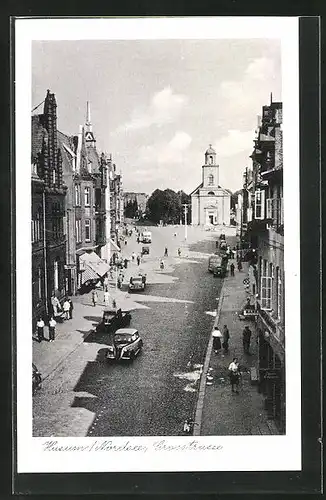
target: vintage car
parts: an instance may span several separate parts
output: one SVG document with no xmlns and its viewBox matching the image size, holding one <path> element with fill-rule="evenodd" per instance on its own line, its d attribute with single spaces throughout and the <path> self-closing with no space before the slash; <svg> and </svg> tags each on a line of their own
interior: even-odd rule
<svg viewBox="0 0 326 500">
<path fill-rule="evenodd" d="M 148 255 L 150 251 L 150 247 L 148 246 L 143 246 L 141 251 L 141 255 Z"/>
<path fill-rule="evenodd" d="M 222 254 L 214 254 L 209 257 L 208 264 L 208 271 L 213 273 L 214 276 L 221 277 L 225 277 L 227 269 L 228 259 L 226 255 Z"/>
<path fill-rule="evenodd" d="M 42 378 L 41 374 L 38 370 L 35 364 L 32 363 L 32 394 L 34 395 L 36 392 L 36 390 L 41 388 L 42 382 Z"/>
<path fill-rule="evenodd" d="M 139 274 L 139 275 L 131 277 L 130 280 L 128 288 L 129 292 L 138 291 L 144 291 L 146 287 L 146 276 L 141 274 Z"/>
<path fill-rule="evenodd" d="M 106 309 L 103 313 L 102 321 L 98 324 L 96 328 L 96 332 L 111 332 L 116 330 L 119 328 L 130 325 L 131 317 L 130 311 L 123 311 L 120 309 Z"/>
<path fill-rule="evenodd" d="M 133 360 L 137 355 L 140 351 L 143 345 L 143 342 L 137 330 L 133 328 L 121 328 L 116 331 L 113 337 L 111 346 L 109 344 L 108 351 L 106 357 L 107 360 Z"/>
</svg>

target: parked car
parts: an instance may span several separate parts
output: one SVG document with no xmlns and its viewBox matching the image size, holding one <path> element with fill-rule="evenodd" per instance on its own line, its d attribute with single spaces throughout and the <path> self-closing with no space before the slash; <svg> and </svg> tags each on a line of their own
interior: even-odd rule
<svg viewBox="0 0 326 500">
<path fill-rule="evenodd" d="M 112 344 L 108 347 L 108 351 L 106 357 L 107 360 L 132 360 L 138 355 L 142 348 L 143 342 L 137 330 L 133 328 L 121 328 L 116 331 L 113 337 Z"/>
<path fill-rule="evenodd" d="M 128 285 L 129 292 L 136 291 L 144 291 L 146 287 L 146 276 L 141 274 L 138 275 L 130 278 L 129 287 Z"/>
<path fill-rule="evenodd" d="M 131 315 L 130 311 L 123 311 L 120 309 L 114 310 L 116 309 L 107 309 L 103 311 L 103 316 L 101 321 L 96 328 L 96 332 L 113 332 L 119 328 L 129 325 L 131 320 Z"/>
<path fill-rule="evenodd" d="M 222 254 L 214 254 L 209 257 L 208 264 L 208 271 L 213 273 L 214 276 L 221 277 L 225 277 L 227 269 L 228 259 L 226 255 Z"/>
<path fill-rule="evenodd" d="M 142 255 L 148 255 L 150 250 L 149 246 L 143 246 L 141 252 Z"/>
<path fill-rule="evenodd" d="M 41 388 L 42 384 L 42 378 L 41 374 L 37 368 L 35 364 L 32 363 L 32 391 L 33 395 L 35 394 L 37 390 Z"/>
</svg>

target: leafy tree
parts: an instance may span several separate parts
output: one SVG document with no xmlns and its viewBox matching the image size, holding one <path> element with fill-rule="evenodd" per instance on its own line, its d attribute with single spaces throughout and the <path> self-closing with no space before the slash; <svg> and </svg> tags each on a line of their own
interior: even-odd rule
<svg viewBox="0 0 326 500">
<path fill-rule="evenodd" d="M 163 191 L 157 188 L 148 199 L 146 211 L 147 218 L 156 223 L 162 220 L 165 223 L 175 224 L 179 223 L 181 216 L 183 221 L 183 210 L 182 203 L 190 203 L 190 196 L 182 191 L 176 192 L 170 189 L 166 189 Z M 190 207 L 188 207 L 188 224 L 191 219 L 190 212 Z"/>
</svg>

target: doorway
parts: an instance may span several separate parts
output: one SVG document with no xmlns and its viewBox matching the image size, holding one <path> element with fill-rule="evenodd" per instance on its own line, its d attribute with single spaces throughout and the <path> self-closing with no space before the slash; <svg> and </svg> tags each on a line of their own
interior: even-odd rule
<svg viewBox="0 0 326 500">
<path fill-rule="evenodd" d="M 214 221 L 214 216 L 213 215 L 209 215 L 209 224 L 213 225 Z"/>
</svg>

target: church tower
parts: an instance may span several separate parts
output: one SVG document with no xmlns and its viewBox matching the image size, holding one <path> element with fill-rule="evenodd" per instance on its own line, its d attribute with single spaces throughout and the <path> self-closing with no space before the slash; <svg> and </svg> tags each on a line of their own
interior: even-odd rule
<svg viewBox="0 0 326 500">
<path fill-rule="evenodd" d="M 203 188 L 217 188 L 219 184 L 219 165 L 216 164 L 216 151 L 213 149 L 211 143 L 205 153 L 205 163 L 202 167 L 202 178 Z"/>
</svg>

